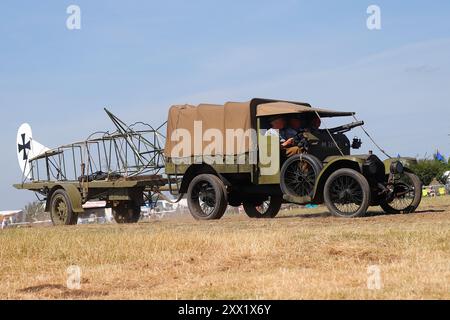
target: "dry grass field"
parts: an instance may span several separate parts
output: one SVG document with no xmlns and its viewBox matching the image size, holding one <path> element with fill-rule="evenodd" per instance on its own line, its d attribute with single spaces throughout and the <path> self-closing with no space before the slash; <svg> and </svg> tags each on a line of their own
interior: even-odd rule
<svg viewBox="0 0 450 320">
<path fill-rule="evenodd" d="M 327 215 L 324 208 L 286 212 L 274 220 L 252 220 L 240 215 L 230 215 L 218 222 L 196 222 L 185 216 L 126 226 L 117 225 L 10 229 L 0 231 L 0 299 L 450 299 L 450 196 L 433 199 L 425 199 L 418 213 L 410 215 L 381 215 L 374 210 L 370 217 L 350 220 L 333 218 Z M 67 268 L 71 265 L 78 265 L 82 271 L 81 290 L 66 289 Z M 368 267 L 379 266 L 382 289 L 368 290 Z"/>
</svg>

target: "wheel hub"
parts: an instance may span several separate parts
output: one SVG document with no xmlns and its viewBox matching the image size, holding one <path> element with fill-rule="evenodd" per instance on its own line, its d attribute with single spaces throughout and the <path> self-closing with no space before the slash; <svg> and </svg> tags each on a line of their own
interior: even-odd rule
<svg viewBox="0 0 450 320">
<path fill-rule="evenodd" d="M 60 200 L 59 201 L 56 207 L 56 214 L 59 219 L 59 220 L 64 221 L 67 215 L 67 205 L 63 202 L 65 201 Z"/>
<path fill-rule="evenodd" d="M 210 207 L 214 207 L 215 205 L 215 195 L 213 191 L 203 189 L 203 190 L 200 191 L 198 196 L 200 200 Z"/>
</svg>

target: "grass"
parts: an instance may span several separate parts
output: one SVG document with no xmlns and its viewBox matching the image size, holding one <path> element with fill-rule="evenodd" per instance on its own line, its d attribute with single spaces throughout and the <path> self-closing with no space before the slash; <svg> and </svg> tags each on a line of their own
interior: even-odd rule
<svg viewBox="0 0 450 320">
<path fill-rule="evenodd" d="M 424 200 L 418 213 L 410 215 L 379 215 L 374 211 L 371 217 L 347 220 L 329 217 L 324 208 L 283 212 L 279 218 L 271 220 L 251 220 L 241 215 L 230 215 L 218 222 L 197 222 L 185 216 L 126 226 L 117 225 L 10 229 L 0 231 L 0 299 L 450 299 L 450 196 Z M 82 273 L 81 290 L 66 289 L 67 268 L 72 265 L 80 266 Z M 382 286 L 381 290 L 368 290 L 368 267 L 379 266 Z"/>
</svg>

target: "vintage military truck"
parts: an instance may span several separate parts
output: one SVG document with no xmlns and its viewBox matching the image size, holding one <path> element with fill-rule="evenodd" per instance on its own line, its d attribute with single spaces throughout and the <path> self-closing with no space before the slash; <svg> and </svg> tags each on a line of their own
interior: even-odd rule
<svg viewBox="0 0 450 320">
<path fill-rule="evenodd" d="M 274 116 L 298 117 L 306 121 L 314 117 L 320 118 L 354 116 L 353 112 L 341 112 L 314 108 L 307 103 L 262 99 L 255 99 L 245 103 L 230 102 L 223 105 L 210 105 L 204 104 L 197 106 L 184 105 L 171 107 L 169 114 L 165 152 L 165 172 L 170 182 L 177 181 L 176 186 L 171 183 L 170 190 L 175 194 L 186 194 L 191 213 L 197 220 L 221 219 L 228 205 L 243 206 L 248 216 L 254 218 L 274 218 L 278 213 L 283 203 L 308 204 L 325 204 L 332 214 L 341 217 L 363 217 L 370 206 L 381 206 L 386 213 L 410 213 L 415 211 L 421 200 L 421 181 L 408 167 L 417 160 L 410 158 L 389 158 L 383 161 L 373 154 L 351 155 L 351 148 L 358 149 L 362 140 L 355 138 L 351 143 L 344 133 L 365 123 L 358 121 L 331 129 L 301 129 L 295 142 L 301 143 L 304 152 L 288 158 L 283 154 L 278 137 L 264 134 L 269 128 L 268 119 Z M 183 151 L 180 144 L 182 133 L 192 147 Z M 210 148 L 214 136 L 219 137 L 223 136 L 214 148 Z"/>
<path fill-rule="evenodd" d="M 102 200 L 118 223 L 134 223 L 139 221 L 142 204 L 150 206 L 169 192 L 181 199 L 186 196 L 192 217 L 202 220 L 221 219 L 228 206 L 242 206 L 250 218 L 275 218 L 283 203 L 306 204 L 325 204 L 331 213 L 340 217 L 363 217 L 369 206 L 380 206 L 388 213 L 409 213 L 415 211 L 421 200 L 421 181 L 408 167 L 417 160 L 410 158 L 389 158 L 383 161 L 373 154 L 351 155 L 351 149 L 358 149 L 362 142 L 356 138 L 351 142 L 344 133 L 364 123 L 358 121 L 331 129 L 310 126 L 311 119 L 355 116 L 351 113 L 314 108 L 307 103 L 253 98 L 250 102 L 240 103 L 230 102 L 223 105 L 174 105 L 169 112 L 166 137 L 160 132 L 165 124 L 156 128 L 141 122 L 129 126 L 105 109 L 116 128 L 114 132 L 97 132 L 86 140 L 52 149 L 46 148 L 33 139 L 29 125 L 22 125 L 17 136 L 17 153 L 24 180 L 13 187 L 34 192 L 43 199 L 54 225 L 75 225 L 87 202 Z M 297 117 L 305 123 L 294 139 L 302 152 L 288 158 L 278 136 L 266 134 L 270 126 L 269 119 L 275 116 L 288 118 Z"/>
</svg>

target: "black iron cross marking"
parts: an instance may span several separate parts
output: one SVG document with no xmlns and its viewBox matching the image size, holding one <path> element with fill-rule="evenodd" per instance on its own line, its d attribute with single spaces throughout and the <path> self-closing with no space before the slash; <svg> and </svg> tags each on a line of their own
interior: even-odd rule
<svg viewBox="0 0 450 320">
<path fill-rule="evenodd" d="M 22 139 L 22 144 L 18 144 L 18 149 L 19 153 L 23 151 L 24 152 L 23 156 L 23 160 L 25 161 L 28 160 L 27 148 L 29 150 L 31 150 L 31 141 L 27 141 L 29 142 L 25 143 L 25 134 L 23 134 L 21 135 Z"/>
</svg>

